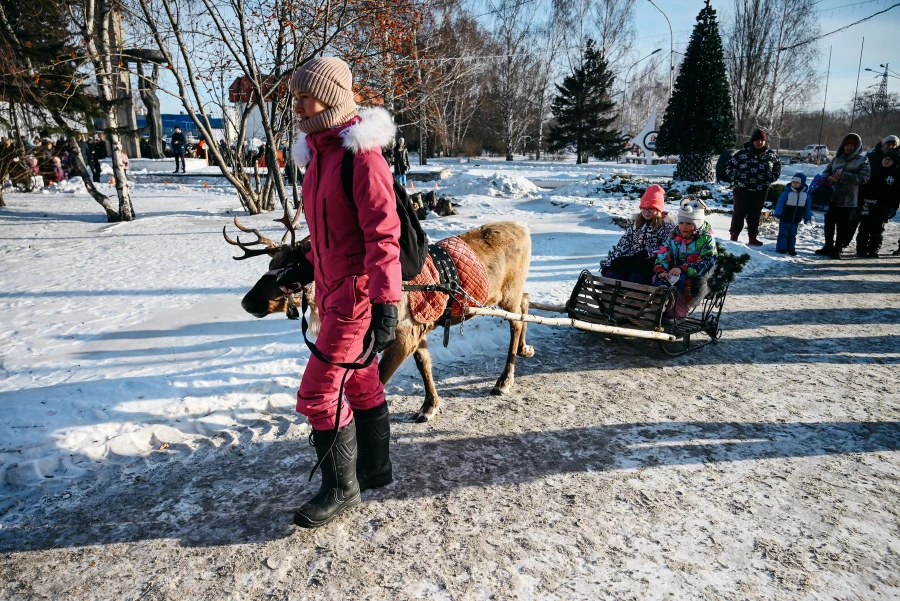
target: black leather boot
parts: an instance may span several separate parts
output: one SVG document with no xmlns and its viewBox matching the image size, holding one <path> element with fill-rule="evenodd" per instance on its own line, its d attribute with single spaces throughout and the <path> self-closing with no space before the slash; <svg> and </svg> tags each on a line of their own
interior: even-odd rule
<svg viewBox="0 0 900 601">
<path fill-rule="evenodd" d="M 365 490 L 382 487 L 392 482 L 392 466 L 389 453 L 390 437 L 390 427 L 388 406 L 386 402 L 369 410 L 354 411 L 354 416 L 357 426 L 358 456 L 357 465 L 357 474 L 360 490 Z"/>
<path fill-rule="evenodd" d="M 328 524 L 346 510 L 360 503 L 360 490 L 356 475 L 357 447 L 355 422 L 351 421 L 348 425 L 337 431 L 322 431 L 314 430 L 311 439 L 320 461 L 321 483 L 319 491 L 294 514 L 294 524 L 304 528 L 316 528 Z"/>
<path fill-rule="evenodd" d="M 829 256 L 834 250 L 834 244 L 826 241 L 825 245 L 819 249 L 814 251 L 814 254 L 822 256 Z"/>
</svg>

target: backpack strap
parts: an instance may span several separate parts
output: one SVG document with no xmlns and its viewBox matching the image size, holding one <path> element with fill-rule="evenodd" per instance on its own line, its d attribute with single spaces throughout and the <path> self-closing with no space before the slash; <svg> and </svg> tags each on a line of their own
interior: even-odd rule
<svg viewBox="0 0 900 601">
<path fill-rule="evenodd" d="M 342 160 L 341 169 L 341 180 L 343 189 L 348 200 L 355 203 L 353 196 L 354 162 L 355 155 L 352 150 L 346 149 Z"/>
</svg>

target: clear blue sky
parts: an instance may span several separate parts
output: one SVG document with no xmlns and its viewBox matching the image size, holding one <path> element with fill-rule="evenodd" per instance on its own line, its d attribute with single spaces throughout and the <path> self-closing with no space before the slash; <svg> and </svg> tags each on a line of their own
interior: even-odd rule
<svg viewBox="0 0 900 601">
<path fill-rule="evenodd" d="M 891 69 L 900 73 L 900 55 L 897 51 L 897 36 L 900 31 L 900 6 L 884 14 L 819 41 L 817 70 L 820 75 L 820 88 L 810 95 L 805 108 L 821 110 L 828 62 L 829 46 L 833 46 L 830 81 L 826 109 L 834 110 L 848 106 L 852 99 L 856 83 L 862 37 L 866 36 L 861 68 L 867 67 L 880 71 L 879 65 L 891 60 L 896 61 Z M 815 7 L 822 33 L 826 33 L 861 19 L 895 4 L 896 0 L 821 0 Z M 668 68 L 669 29 L 665 19 L 647 0 L 635 0 L 635 6 L 639 54 L 635 54 L 635 60 L 657 48 L 662 48 L 660 69 Z M 687 45 L 697 15 L 704 4 L 704 0 L 653 0 L 668 15 L 674 32 L 675 50 L 683 52 Z M 732 0 L 713 0 L 712 5 L 716 10 L 720 24 L 724 22 L 731 10 Z M 874 74 L 863 71 L 860 76 L 860 90 L 875 82 Z M 900 79 L 888 79 L 888 91 L 900 92 Z"/>
</svg>

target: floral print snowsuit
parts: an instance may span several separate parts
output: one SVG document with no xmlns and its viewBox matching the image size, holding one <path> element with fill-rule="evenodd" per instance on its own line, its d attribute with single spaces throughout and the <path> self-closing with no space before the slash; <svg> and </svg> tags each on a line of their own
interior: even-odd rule
<svg viewBox="0 0 900 601">
<path fill-rule="evenodd" d="M 676 306 L 670 316 L 685 317 L 688 311 L 688 304 L 692 300 L 691 290 L 697 288 L 697 278 L 707 273 L 715 266 L 717 259 L 717 249 L 710 223 L 705 223 L 688 237 L 682 236 L 677 226 L 666 242 L 660 247 L 654 268 L 656 273 L 655 283 L 659 285 L 667 283 L 659 276 L 676 267 L 682 270 L 681 278 L 673 286 L 683 292 L 678 294 Z"/>
</svg>

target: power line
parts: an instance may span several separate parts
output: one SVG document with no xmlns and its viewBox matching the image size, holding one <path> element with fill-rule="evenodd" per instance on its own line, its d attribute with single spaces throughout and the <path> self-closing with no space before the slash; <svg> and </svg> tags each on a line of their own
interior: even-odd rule
<svg viewBox="0 0 900 601">
<path fill-rule="evenodd" d="M 851 4 L 847 4 L 835 7 L 817 9 L 813 12 L 819 13 L 824 12 L 835 11 L 843 9 L 872 3 L 876 2 L 880 2 L 883 0 L 865 0 L 857 2 Z"/>
<path fill-rule="evenodd" d="M 869 20 L 881 14 L 883 14 L 899 6 L 900 6 L 900 2 L 895 4 L 883 10 L 850 24 L 830 32 L 793 45 L 791 46 L 779 48 L 779 51 L 791 50 L 791 49 L 811 43 L 829 36 Z"/>
</svg>

